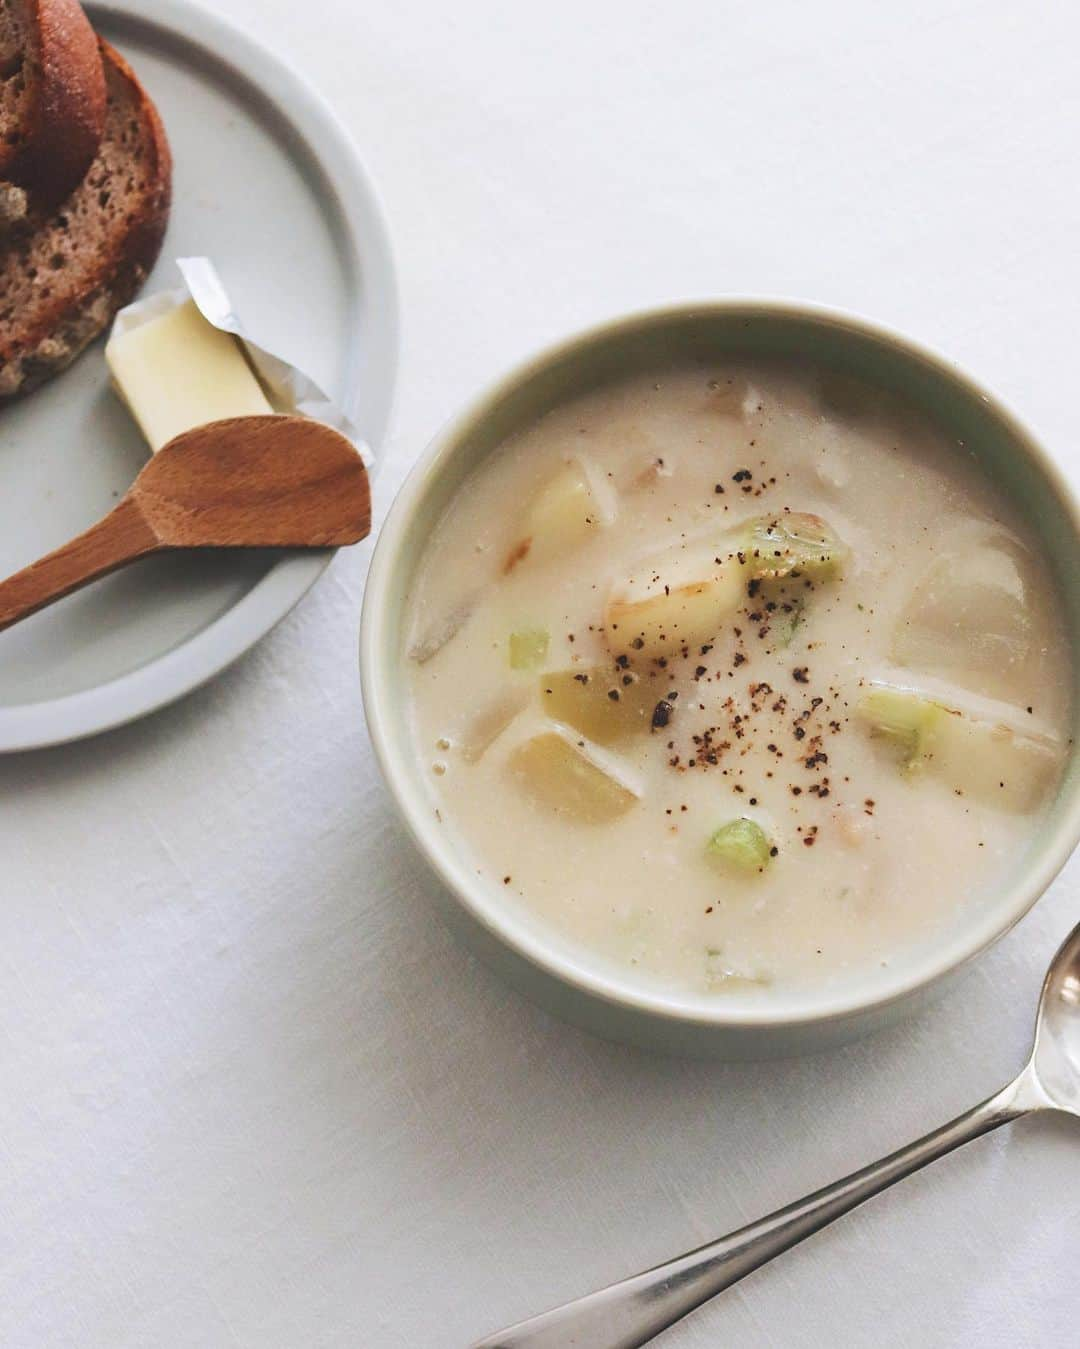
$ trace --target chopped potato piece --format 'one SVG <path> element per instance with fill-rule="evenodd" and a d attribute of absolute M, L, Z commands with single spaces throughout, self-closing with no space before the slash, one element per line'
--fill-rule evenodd
<path fill-rule="evenodd" d="M 519 687 L 507 691 L 475 715 L 462 737 L 461 751 L 465 760 L 470 763 L 477 763 L 496 740 L 511 724 L 525 707 L 529 699 L 526 689 Z"/>
<path fill-rule="evenodd" d="M 569 669 L 545 673 L 539 680 L 541 703 L 546 714 L 554 720 L 569 724 L 595 743 L 607 745 L 651 729 L 653 711 L 666 686 L 627 673 L 613 663 L 608 666 Z"/>
<path fill-rule="evenodd" d="M 932 752 L 933 767 L 946 781 L 963 794 L 1013 812 L 1028 812 L 1037 808 L 1056 784 L 1062 761 L 1061 747 L 1048 738 L 1017 731 L 1005 725 L 954 713 L 945 719 Z"/>
<path fill-rule="evenodd" d="M 546 629 L 525 629 L 510 633 L 509 639 L 509 662 L 512 669 L 519 670 L 533 670 L 543 665 L 548 651 L 550 635 Z"/>
<path fill-rule="evenodd" d="M 621 776 L 617 767 L 586 744 L 579 743 L 558 727 L 524 741 L 514 749 L 510 757 L 510 770 L 534 799 L 555 811 L 581 823 L 598 824 L 609 822 L 621 816 L 638 801 L 640 793 Z"/>
<path fill-rule="evenodd" d="M 847 560 L 850 550 L 826 521 L 814 514 L 790 512 L 772 516 L 763 516 L 748 522 L 746 546 L 747 566 L 752 575 L 760 579 L 778 579 L 793 574 L 824 578 L 837 574 Z"/>
<path fill-rule="evenodd" d="M 409 657 L 420 664 L 424 664 L 438 653 L 460 630 L 472 615 L 476 604 L 476 596 L 468 596 L 439 618 L 413 641 L 408 650 Z"/>
<path fill-rule="evenodd" d="M 617 652 L 642 651 L 648 658 L 676 654 L 683 645 L 698 645 L 715 636 L 737 609 L 746 596 L 746 577 L 737 557 L 717 562 L 710 556 L 698 559 L 696 565 L 678 553 L 650 561 L 639 573 L 614 589 L 605 610 L 605 631 L 610 648 Z"/>
<path fill-rule="evenodd" d="M 504 569 L 508 571 L 526 558 L 536 560 L 562 553 L 578 545 L 592 532 L 609 524 L 615 516 L 615 494 L 598 474 L 590 471 L 581 460 L 572 460 L 560 468 L 539 490 L 527 508 L 521 523 L 519 538 L 508 556 Z"/>
<path fill-rule="evenodd" d="M 919 581 L 900 619 L 893 641 L 893 657 L 900 665 L 944 677 L 974 691 L 995 698 L 1018 700 L 1038 682 L 1038 652 L 1034 649 L 1024 553 L 1009 537 L 1001 534 L 990 541 L 974 542 L 968 547 L 955 549 L 938 558 Z"/>
<path fill-rule="evenodd" d="M 618 653 L 641 649 L 647 657 L 673 655 L 682 647 L 699 645 L 716 636 L 745 600 L 749 581 L 773 582 L 791 576 L 825 579 L 836 574 L 849 555 L 849 549 L 822 518 L 807 513 L 787 513 L 776 516 L 759 516 L 745 522 L 707 547 L 679 548 L 649 559 L 637 572 L 613 588 L 605 612 L 605 630 L 609 646 Z M 787 645 L 798 624 L 797 616 L 786 633 L 778 619 L 780 645 Z"/>
<path fill-rule="evenodd" d="M 772 845 L 765 832 L 757 822 L 745 817 L 741 817 L 730 821 L 716 830 L 709 839 L 705 849 L 709 859 L 743 872 L 763 870 L 771 860 Z"/>
<path fill-rule="evenodd" d="M 859 714 L 869 723 L 872 732 L 891 740 L 899 749 L 905 769 L 933 771 L 957 791 L 1009 811 L 1024 812 L 1037 808 L 1058 778 L 1062 760 L 1062 747 L 1049 737 L 1033 735 L 949 706 L 914 691 L 878 685 L 859 702 Z"/>

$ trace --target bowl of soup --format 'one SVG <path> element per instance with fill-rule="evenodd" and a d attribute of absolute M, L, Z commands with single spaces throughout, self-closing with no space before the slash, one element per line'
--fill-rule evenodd
<path fill-rule="evenodd" d="M 747 1056 L 798 1052 L 861 1034 L 914 1009 L 1025 914 L 1064 863 L 1080 835 L 1080 783 L 1076 755 L 1080 534 L 1076 505 L 1048 455 L 1012 413 L 949 361 L 875 323 L 809 305 L 728 299 L 637 314 L 598 327 L 542 352 L 481 395 L 436 438 L 403 487 L 379 538 L 367 586 L 360 647 L 366 714 L 381 768 L 412 836 L 437 873 L 444 912 L 477 952 L 537 1002 L 599 1034 L 676 1052 Z"/>

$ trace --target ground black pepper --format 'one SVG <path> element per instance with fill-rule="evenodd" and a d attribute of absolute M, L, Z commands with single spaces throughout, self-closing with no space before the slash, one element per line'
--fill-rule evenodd
<path fill-rule="evenodd" d="M 654 729 L 659 729 L 665 727 L 669 724 L 670 718 L 673 711 L 672 705 L 666 700 L 661 699 L 656 705 L 652 714 L 651 724 Z"/>

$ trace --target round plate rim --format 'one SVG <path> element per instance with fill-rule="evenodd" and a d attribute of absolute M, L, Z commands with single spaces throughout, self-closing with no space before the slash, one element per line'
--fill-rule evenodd
<path fill-rule="evenodd" d="M 152 13 L 146 13 L 140 0 L 105 0 L 86 5 L 94 25 L 131 25 L 157 31 L 212 53 L 271 100 L 331 181 L 339 197 L 344 228 L 357 255 L 368 259 L 363 275 L 375 301 L 388 350 L 388 377 L 372 441 L 384 440 L 392 414 L 399 356 L 399 310 L 395 267 L 385 211 L 378 192 L 349 134 L 317 90 L 282 60 L 237 27 L 189 0 L 156 0 Z M 175 701 L 215 677 L 246 652 L 292 610 L 331 563 L 333 550 L 283 556 L 241 599 L 192 637 L 122 676 L 59 698 L 0 707 L 0 754 L 40 748 L 76 741 L 130 723 Z M 362 220 L 364 243 L 362 251 L 351 221 Z"/>

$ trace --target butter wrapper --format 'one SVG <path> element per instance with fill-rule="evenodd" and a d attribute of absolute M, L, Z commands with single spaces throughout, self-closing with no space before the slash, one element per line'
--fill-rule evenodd
<path fill-rule="evenodd" d="M 244 327 L 211 260 L 205 256 L 176 259 L 184 284 L 182 288 L 146 296 L 121 309 L 115 317 L 110 338 L 129 332 L 192 300 L 208 324 L 238 339 L 269 401 L 275 412 L 306 416 L 329 425 L 343 434 L 355 445 L 369 471 L 374 467 L 374 456 L 348 411 L 332 400 L 308 374 L 259 343 Z"/>

